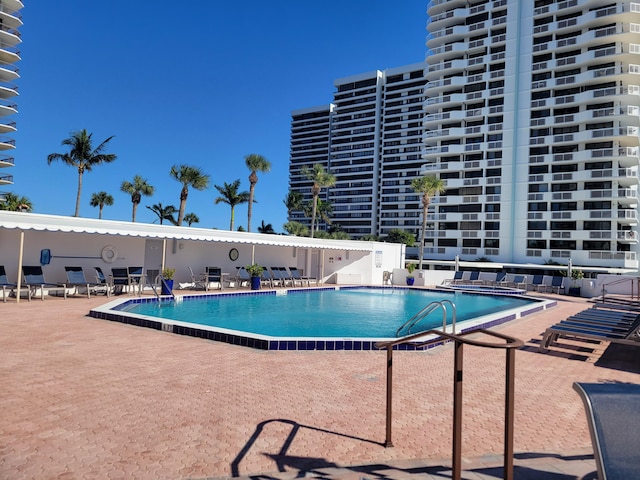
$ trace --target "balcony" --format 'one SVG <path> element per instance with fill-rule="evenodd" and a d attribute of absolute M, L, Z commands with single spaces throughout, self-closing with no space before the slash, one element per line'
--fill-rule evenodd
<path fill-rule="evenodd" d="M 9 185 L 13 184 L 13 175 L 0 175 L 0 185 Z"/>
<path fill-rule="evenodd" d="M 626 230 L 622 231 L 617 231 L 617 240 L 619 243 L 630 244 L 638 244 L 638 232 L 630 230 Z"/>
<path fill-rule="evenodd" d="M 637 209 L 618 209 L 616 217 L 619 223 L 622 223 L 628 225 L 637 225 L 638 221 L 638 214 Z"/>
<path fill-rule="evenodd" d="M 8 155 L 3 154 L 1 155 L 0 156 L 0 168 L 7 167 L 12 167 L 15 165 L 14 160 L 14 158 Z"/>

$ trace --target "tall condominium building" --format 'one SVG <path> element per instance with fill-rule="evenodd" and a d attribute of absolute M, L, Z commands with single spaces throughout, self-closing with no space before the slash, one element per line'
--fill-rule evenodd
<path fill-rule="evenodd" d="M 545 0 L 494 1 L 435 0 L 429 4 L 428 47 L 425 96 L 424 173 L 434 174 L 447 181 L 447 192 L 434 200 L 429 258 L 452 258 L 456 253 L 468 259 L 486 257 L 491 260 L 522 263 L 567 262 L 584 265 L 638 269 L 638 186 L 640 106 L 640 4 L 628 1 L 570 0 L 561 1 Z"/>
<path fill-rule="evenodd" d="M 18 112 L 13 98 L 18 95 L 17 88 L 14 82 L 19 78 L 18 70 L 15 64 L 21 59 L 17 47 L 21 42 L 19 28 L 22 24 L 21 16 L 19 11 L 24 7 L 20 0 L 0 0 L 0 140 L 0 202 L 4 199 L 6 185 L 13 185 L 13 175 L 5 173 L 1 170 L 14 166 L 14 159 L 10 152 L 15 148 L 15 141 L 10 135 L 16 131 L 15 121 L 10 118 Z"/>
<path fill-rule="evenodd" d="M 328 146 L 325 163 L 338 178 L 338 185 L 326 193 L 334 208 L 333 219 L 355 237 L 368 233 L 383 235 L 392 227 L 419 233 L 421 206 L 409 183 L 416 175 L 435 175 L 446 181 L 446 193 L 434 197 L 428 216 L 425 258 L 451 260 L 457 255 L 468 261 L 481 257 L 497 262 L 536 263 L 573 261 L 577 265 L 638 269 L 638 195 L 640 152 L 640 3 L 620 0 L 605 2 L 598 0 L 433 0 L 428 6 L 427 41 L 428 53 L 423 74 L 412 66 L 337 80 L 333 111 L 327 110 Z M 292 188 L 311 189 L 306 183 L 293 183 L 293 127 L 292 123 Z"/>
<path fill-rule="evenodd" d="M 321 199 L 331 205 L 331 220 L 333 225 L 356 237 L 385 234 L 392 228 L 415 229 L 419 222 L 419 200 L 409 185 L 411 179 L 419 175 L 423 161 L 421 157 L 424 76 L 425 62 L 411 65 L 347 77 L 335 81 L 336 90 L 332 104 L 321 107 L 292 111 L 290 178 L 290 190 L 303 193 L 305 203 L 311 199 L 311 183 L 301 172 L 302 166 L 319 163 L 336 177 L 336 185 L 322 191 Z M 309 225 L 311 220 L 301 211 L 292 211 L 288 218 Z M 327 224 L 321 220 L 319 228 L 328 228 Z"/>

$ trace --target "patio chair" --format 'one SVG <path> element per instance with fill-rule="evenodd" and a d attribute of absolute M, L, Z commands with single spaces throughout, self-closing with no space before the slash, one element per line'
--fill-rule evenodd
<path fill-rule="evenodd" d="M 565 288 L 563 284 L 564 282 L 564 278 L 566 277 L 560 276 L 553 276 L 552 279 L 551 285 L 548 286 L 550 292 L 553 293 L 555 289 L 555 294 L 559 294 L 561 289 L 563 293 L 565 292 Z"/>
<path fill-rule="evenodd" d="M 44 300 L 44 293 L 46 287 L 48 292 L 52 291 L 56 292 L 62 290 L 64 298 L 67 299 L 67 288 L 65 284 L 50 283 L 45 280 L 41 265 L 36 266 L 23 266 L 22 269 L 24 282 L 28 289 L 28 298 L 30 302 L 33 295 L 40 289 L 41 300 Z"/>
<path fill-rule="evenodd" d="M 11 295 L 17 287 L 17 284 L 12 283 L 8 281 L 8 278 L 6 274 L 5 267 L 0 264 L 0 288 L 2 289 L 3 303 L 6 303 L 7 294 L 7 290 L 9 290 L 9 295 Z"/>
<path fill-rule="evenodd" d="M 223 284 L 222 271 L 220 267 L 206 267 L 206 271 L 204 280 L 205 284 L 205 290 L 209 289 L 210 284 L 217 283 L 220 290 L 224 288 Z"/>
<path fill-rule="evenodd" d="M 98 291 L 104 292 L 107 297 L 110 294 L 108 286 L 101 283 L 94 283 L 87 281 L 82 267 L 74 266 L 65 266 L 65 270 L 67 277 L 67 281 L 66 285 L 69 287 L 74 287 L 74 293 L 78 293 L 78 289 L 81 287 L 86 289 L 87 298 L 90 298 L 92 291 L 95 295 Z"/>
<path fill-rule="evenodd" d="M 623 480 L 635 478 L 640 478 L 640 452 L 637 447 L 640 439 L 640 417 L 637 413 L 640 406 L 640 385 L 625 383 L 588 383 L 574 382 L 573 387 L 582 399 L 585 408 L 596 464 L 599 479 L 616 480 Z"/>
<path fill-rule="evenodd" d="M 146 283 L 147 277 L 145 276 L 143 267 L 127 267 L 127 269 L 129 280 L 129 284 L 134 287 L 134 292 L 137 285 L 139 293 L 140 295 Z"/>
<path fill-rule="evenodd" d="M 195 274 L 192 268 L 189 265 L 188 268 L 191 280 L 190 284 L 180 284 L 181 288 L 187 288 L 200 289 L 207 290 L 206 275 L 206 271 L 205 273 Z"/>
<path fill-rule="evenodd" d="M 110 287 L 114 294 L 120 294 L 125 291 L 129 292 L 129 288 L 132 284 L 130 278 L 128 268 L 116 267 L 111 267 L 111 274 L 109 278 L 109 283 Z"/>

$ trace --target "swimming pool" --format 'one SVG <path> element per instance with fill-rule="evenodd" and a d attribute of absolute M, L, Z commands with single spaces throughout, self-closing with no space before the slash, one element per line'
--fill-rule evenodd
<path fill-rule="evenodd" d="M 372 349 L 375 342 L 395 338 L 395 332 L 404 322 L 432 301 L 448 299 L 456 303 L 458 331 L 480 326 L 489 327 L 548 307 L 550 302 L 510 296 L 498 296 L 395 287 L 327 287 L 208 295 L 194 295 L 178 297 L 178 302 L 164 301 L 159 304 L 155 298 L 140 298 L 116 301 L 91 311 L 90 316 L 256 348 L 275 350 L 301 350 Z M 438 310 L 421 322 L 413 332 L 442 327 L 442 311 Z M 447 318 L 451 320 L 451 308 Z"/>

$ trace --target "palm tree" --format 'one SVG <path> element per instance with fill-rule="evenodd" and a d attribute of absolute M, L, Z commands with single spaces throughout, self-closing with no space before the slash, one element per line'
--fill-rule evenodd
<path fill-rule="evenodd" d="M 174 215 L 177 211 L 174 205 L 170 205 L 163 207 L 161 203 L 159 203 L 152 206 L 145 206 L 150 210 L 158 216 L 159 222 L 162 226 L 164 220 L 169 221 L 172 225 L 177 225 L 177 221 L 175 220 Z"/>
<path fill-rule="evenodd" d="M 23 196 L 19 196 L 13 193 L 7 193 L 3 195 L 4 200 L 0 200 L 0 210 L 11 211 L 30 212 L 33 208 L 33 204 L 27 197 Z"/>
<path fill-rule="evenodd" d="M 48 155 L 47 159 L 49 166 L 53 161 L 60 160 L 66 164 L 75 167 L 78 172 L 78 186 L 75 212 L 74 216 L 78 218 L 79 214 L 82 186 L 83 173 L 91 171 L 94 166 L 104 163 L 111 163 L 118 157 L 114 154 L 102 153 L 113 136 L 109 137 L 101 143 L 94 149 L 92 143 L 92 136 L 84 128 L 83 130 L 71 133 L 71 137 L 62 141 L 62 145 L 69 146 L 71 150 L 67 153 L 53 153 Z"/>
<path fill-rule="evenodd" d="M 325 171 L 323 165 L 318 163 L 311 168 L 304 166 L 301 171 L 303 175 L 313 182 L 312 188 L 313 202 L 310 235 L 312 239 L 314 235 L 314 225 L 315 221 L 318 197 L 322 188 L 325 187 L 329 187 L 335 185 L 336 179 L 334 175 Z"/>
<path fill-rule="evenodd" d="M 133 206 L 132 209 L 132 222 L 136 221 L 137 208 L 141 201 L 141 195 L 150 196 L 154 193 L 154 187 L 147 183 L 147 180 L 136 174 L 132 182 L 124 180 L 121 185 L 121 191 L 130 195 Z"/>
<path fill-rule="evenodd" d="M 194 213 L 187 213 L 186 215 L 185 213 L 184 221 L 187 222 L 187 225 L 190 226 L 194 223 L 199 223 L 200 221 L 199 217 Z"/>
<path fill-rule="evenodd" d="M 209 175 L 203 173 L 199 168 L 186 165 L 175 165 L 171 167 L 170 176 L 183 185 L 180 194 L 180 202 L 177 223 L 177 225 L 182 225 L 185 212 L 186 203 L 190 187 L 200 191 L 204 190 L 208 188 L 210 179 Z"/>
<path fill-rule="evenodd" d="M 423 208 L 422 217 L 421 242 L 420 240 L 419 262 L 418 269 L 422 269 L 427 219 L 427 211 L 432 197 L 445 191 L 446 187 L 444 180 L 432 175 L 425 176 L 414 178 L 411 183 L 412 189 L 417 193 L 422 194 L 422 204 Z"/>
<path fill-rule="evenodd" d="M 102 219 L 102 215 L 103 209 L 105 205 L 109 206 L 113 205 L 114 201 L 113 196 L 104 191 L 102 191 L 97 193 L 93 193 L 89 204 L 93 207 L 99 207 L 99 219 Z"/>
<path fill-rule="evenodd" d="M 294 210 L 302 210 L 303 195 L 299 192 L 295 191 L 289 191 L 283 201 L 286 207 L 288 216 L 289 218 Z"/>
<path fill-rule="evenodd" d="M 238 189 L 240 185 L 240 180 L 239 179 L 228 185 L 225 181 L 223 186 L 215 185 L 215 187 L 222 196 L 216 198 L 214 202 L 215 204 L 224 203 L 228 204 L 231 208 L 230 231 L 234 231 L 234 214 L 235 206 L 249 201 L 249 192 L 244 191 L 239 193 Z"/>
<path fill-rule="evenodd" d="M 272 224 L 268 223 L 269 224 L 265 224 L 264 220 L 262 220 L 261 224 L 258 228 L 258 232 L 264 234 L 273 234 L 276 232 L 273 228 Z"/>
<path fill-rule="evenodd" d="M 319 230 L 319 226 L 320 220 L 324 220 L 328 224 L 332 223 L 330 216 L 333 212 L 332 204 L 328 201 L 324 201 L 318 197 L 316 208 L 316 219 L 315 232 L 317 233 Z M 313 210 L 313 201 L 311 200 L 302 206 L 302 211 L 306 217 L 311 218 Z"/>
<path fill-rule="evenodd" d="M 289 221 L 283 225 L 284 230 L 290 235 L 304 237 L 308 236 L 309 230 L 307 226 L 299 222 L 293 221 Z"/>
<path fill-rule="evenodd" d="M 269 172 L 272 164 L 264 157 L 258 154 L 250 154 L 244 157 L 247 168 L 251 171 L 249 178 L 250 185 L 248 207 L 248 216 L 247 231 L 251 232 L 252 205 L 254 202 L 254 192 L 255 186 L 258 181 L 257 172 Z"/>

